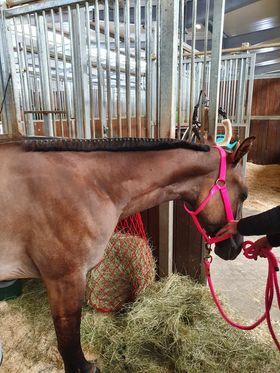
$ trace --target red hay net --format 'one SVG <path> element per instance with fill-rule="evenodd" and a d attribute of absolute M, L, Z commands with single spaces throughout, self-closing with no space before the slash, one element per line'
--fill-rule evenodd
<path fill-rule="evenodd" d="M 89 304 L 98 311 L 105 312 L 117 311 L 123 307 L 125 303 L 134 301 L 136 296 L 149 284 L 155 279 L 155 264 L 143 224 L 141 214 L 138 213 L 119 222 L 115 230 L 106 249 L 103 260 L 89 273 L 88 277 L 86 298 Z"/>

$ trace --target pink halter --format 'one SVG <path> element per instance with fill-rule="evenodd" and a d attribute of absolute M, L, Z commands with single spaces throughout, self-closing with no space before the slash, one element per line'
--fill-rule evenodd
<path fill-rule="evenodd" d="M 184 209 L 191 215 L 196 226 L 198 230 L 202 235 L 205 240 L 208 244 L 216 243 L 228 239 L 232 235 L 228 234 L 218 237 L 212 237 L 208 236 L 206 232 L 202 227 L 198 220 L 197 216 L 203 209 L 214 194 L 218 191 L 220 192 L 224 206 L 227 219 L 228 222 L 234 219 L 231 207 L 231 205 L 226 185 L 226 153 L 224 149 L 218 146 L 213 146 L 219 151 L 220 157 L 220 170 L 219 175 L 215 183 L 211 188 L 207 197 L 203 201 L 199 207 L 194 211 L 189 210 L 184 203 Z"/>

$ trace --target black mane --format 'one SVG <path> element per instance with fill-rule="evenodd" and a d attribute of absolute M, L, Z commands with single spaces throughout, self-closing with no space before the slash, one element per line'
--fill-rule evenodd
<path fill-rule="evenodd" d="M 169 149 L 183 148 L 206 152 L 210 149 L 208 145 L 190 143 L 186 141 L 166 138 L 161 139 L 139 138 L 115 138 L 93 139 L 52 138 L 45 138 L 31 137 L 29 138 L 25 138 L 23 142 L 23 146 L 26 151 L 84 151 L 82 152 L 101 151 L 121 152 L 128 151 L 145 151 Z"/>

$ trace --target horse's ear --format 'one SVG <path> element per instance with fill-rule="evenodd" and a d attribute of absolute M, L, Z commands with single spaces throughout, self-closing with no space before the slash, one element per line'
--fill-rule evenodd
<path fill-rule="evenodd" d="M 234 166 L 238 164 L 239 162 L 243 157 L 245 155 L 249 152 L 256 138 L 253 136 L 246 138 L 236 149 L 232 155 L 232 163 Z"/>

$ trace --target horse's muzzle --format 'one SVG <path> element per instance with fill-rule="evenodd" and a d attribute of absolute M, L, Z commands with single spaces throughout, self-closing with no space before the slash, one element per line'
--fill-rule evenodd
<path fill-rule="evenodd" d="M 220 257 L 225 260 L 234 260 L 240 254 L 242 247 L 243 240 L 243 236 L 242 236 L 238 234 L 234 235 L 230 238 L 224 241 L 217 243 L 215 246 L 214 252 Z"/>

